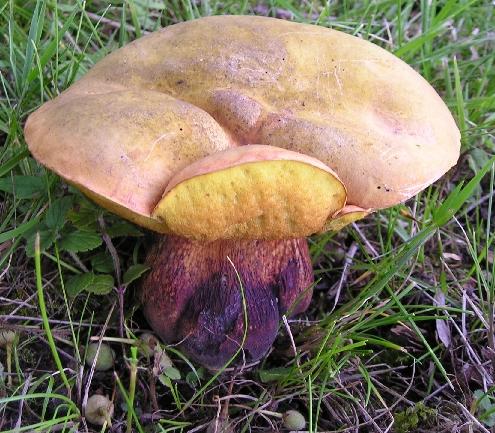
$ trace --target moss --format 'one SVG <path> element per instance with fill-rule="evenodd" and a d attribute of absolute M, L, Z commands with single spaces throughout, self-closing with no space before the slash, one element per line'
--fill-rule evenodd
<path fill-rule="evenodd" d="M 395 424 L 394 425 L 394 433 L 407 433 L 415 431 L 419 427 L 427 427 L 431 425 L 433 420 L 435 420 L 438 412 L 434 409 L 427 407 L 424 403 L 420 402 L 413 406 L 408 408 L 403 411 L 397 412 L 394 415 Z"/>

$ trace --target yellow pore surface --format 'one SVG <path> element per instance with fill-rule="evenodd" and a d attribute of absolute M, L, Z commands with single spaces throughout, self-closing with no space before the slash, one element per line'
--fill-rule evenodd
<path fill-rule="evenodd" d="M 248 163 L 193 177 L 178 184 L 162 198 L 154 210 L 153 216 L 164 221 L 169 230 L 176 234 L 200 240 L 211 240 L 228 238 L 273 239 L 307 236 L 321 229 L 328 217 L 343 207 L 345 203 L 346 193 L 342 183 L 329 172 L 303 162 L 287 160 L 273 160 Z"/>
<path fill-rule="evenodd" d="M 364 210 L 362 211 L 356 211 L 336 216 L 335 218 L 329 219 L 325 224 L 322 231 L 324 232 L 329 231 L 339 231 L 348 225 L 365 217 L 370 213 Z"/>

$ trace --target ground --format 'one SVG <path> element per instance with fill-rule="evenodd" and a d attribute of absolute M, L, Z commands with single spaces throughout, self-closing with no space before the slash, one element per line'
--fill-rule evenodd
<path fill-rule="evenodd" d="M 107 395 L 115 405 L 110 431 L 231 431 L 248 432 L 285 431 L 280 414 L 292 408 L 305 416 L 307 431 L 486 432 L 495 425 L 495 348 L 493 315 L 495 296 L 494 224 L 495 82 L 495 9 L 491 1 L 382 1 L 302 2 L 287 0 L 250 2 L 128 0 L 111 4 L 101 1 L 0 0 L 0 296 L 0 345 L 13 334 L 13 344 L 0 348 L 0 431 L 98 431 L 102 429 L 80 417 L 90 395 Z M 160 27 L 206 15 L 227 13 L 264 15 L 321 25 L 353 34 L 382 46 L 410 64 L 434 86 L 453 113 L 462 134 L 462 152 L 457 166 L 430 188 L 405 204 L 380 212 L 341 231 L 312 237 L 309 241 L 317 283 L 308 313 L 282 324 L 272 352 L 253 368 L 230 368 L 213 375 L 191 363 L 174 347 L 164 349 L 173 366 L 160 349 L 148 357 L 136 338 L 148 328 L 139 308 L 136 292 L 145 252 L 154 236 L 102 210 L 31 159 L 22 133 L 27 114 L 77 80 L 100 58 L 128 42 Z M 96 372 L 84 362 L 89 343 L 101 336 L 116 354 L 112 369 Z M 8 351 L 12 357 L 11 375 L 7 374 Z M 42 246 L 35 249 L 37 232 Z"/>

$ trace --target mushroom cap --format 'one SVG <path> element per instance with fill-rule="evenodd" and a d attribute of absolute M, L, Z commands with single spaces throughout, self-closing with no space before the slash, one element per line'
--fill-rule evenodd
<path fill-rule="evenodd" d="M 29 117 L 25 129 L 26 140 L 34 157 L 108 209 L 143 226 L 160 232 L 181 234 L 167 215 L 167 194 L 189 189 L 176 183 L 171 187 L 174 178 L 200 192 L 203 180 L 223 185 L 215 194 L 225 195 L 225 208 L 218 203 L 210 209 L 225 223 L 210 232 L 187 231 L 186 236 L 210 240 L 229 237 L 272 238 L 308 235 L 316 231 L 337 228 L 374 210 L 391 206 L 410 198 L 442 176 L 459 158 L 460 134 L 449 111 L 433 88 L 417 73 L 401 60 L 370 42 L 331 29 L 270 18 L 249 16 L 214 16 L 173 25 L 139 39 L 105 57 L 77 82 L 53 100 L 46 103 Z M 247 181 L 254 189 L 254 210 L 240 209 L 235 218 L 223 218 L 235 208 L 236 188 L 226 191 L 226 172 L 242 165 L 263 165 L 263 172 L 269 172 L 277 160 L 286 161 L 286 169 L 306 173 L 293 180 L 288 176 L 259 177 Z M 312 223 L 298 228 L 292 219 L 300 217 L 301 205 L 293 213 L 289 191 L 306 190 L 293 198 L 312 202 L 304 216 L 307 220 L 313 212 L 318 214 Z M 301 188 L 300 181 L 320 172 L 322 182 L 333 186 L 329 196 L 322 197 L 325 188 L 320 188 L 313 197 L 309 188 Z M 269 209 L 278 199 L 278 210 L 284 209 L 285 226 L 270 222 Z M 177 218 L 200 218 L 201 208 L 209 200 L 197 200 L 195 212 L 177 213 Z M 279 190 L 267 203 L 260 202 L 265 195 L 261 190 L 268 188 Z M 321 199 L 328 213 L 324 222 L 315 202 Z M 238 163 L 246 154 L 256 155 L 253 161 Z M 263 225 L 251 223 L 252 218 L 265 218 Z M 199 225 L 209 223 L 214 216 L 208 215 Z"/>

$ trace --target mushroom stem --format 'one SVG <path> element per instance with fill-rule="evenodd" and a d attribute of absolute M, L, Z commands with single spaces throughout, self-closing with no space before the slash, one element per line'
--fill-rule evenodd
<path fill-rule="evenodd" d="M 281 315 L 291 316 L 305 311 L 311 299 L 313 278 L 312 268 L 307 244 L 305 238 L 272 241 L 256 240 L 250 241 L 226 240 L 204 243 L 189 240 L 181 237 L 171 236 L 160 238 L 146 259 L 151 268 L 143 283 L 142 294 L 145 315 L 154 330 L 167 343 L 181 342 L 182 348 L 193 359 L 210 368 L 219 368 L 229 361 L 239 348 L 244 338 L 244 296 L 246 308 L 248 329 L 242 346 L 246 362 L 257 361 L 268 351 L 276 336 Z"/>

